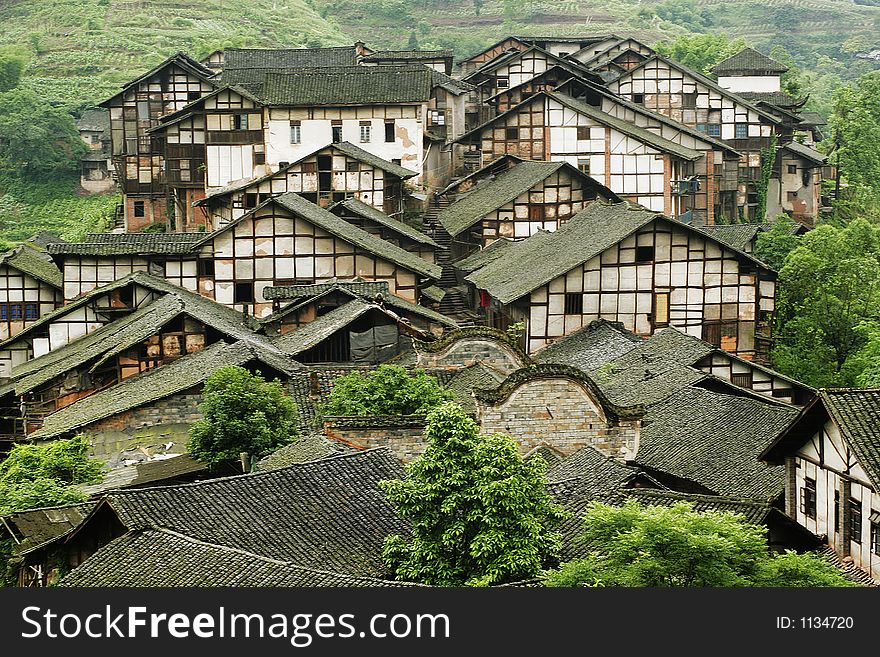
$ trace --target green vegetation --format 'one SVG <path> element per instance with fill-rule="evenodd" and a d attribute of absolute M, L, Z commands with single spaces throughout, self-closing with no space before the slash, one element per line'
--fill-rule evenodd
<path fill-rule="evenodd" d="M 240 453 L 245 452 L 254 457 L 262 456 L 299 437 L 298 411 L 292 399 L 285 395 L 283 384 L 279 380 L 267 381 L 258 373 L 252 374 L 240 366 L 229 366 L 216 369 L 206 381 L 203 388 L 201 409 L 204 417 L 191 427 L 188 450 L 193 457 L 211 464 L 239 458 Z"/>
<path fill-rule="evenodd" d="M 774 368 L 814 387 L 855 386 L 874 380 L 870 372 L 877 372 L 876 357 L 880 351 L 880 225 L 858 217 L 841 229 L 829 224 L 821 225 L 800 238 L 798 246 L 785 257 L 778 280 L 776 341 L 771 356 Z M 783 245 L 772 244 L 779 254 L 791 244 L 788 239 Z M 759 248 L 769 249 L 774 240 L 770 235 Z"/>
<path fill-rule="evenodd" d="M 724 35 L 706 34 L 698 35 L 683 35 L 671 41 L 660 41 L 655 47 L 659 53 L 705 75 L 711 75 L 711 68 L 721 61 L 739 52 L 747 45 L 743 38 L 731 39 Z"/>
<path fill-rule="evenodd" d="M 29 444 L 15 444 L 0 465 L 0 515 L 27 509 L 68 504 L 83 501 L 86 496 L 74 485 L 101 481 L 104 469 L 102 462 L 88 458 L 89 445 L 81 436 L 65 440 L 58 440 L 44 446 Z"/>
<path fill-rule="evenodd" d="M 383 555 L 389 569 L 397 579 L 439 586 L 486 586 L 533 578 L 557 559 L 561 546 L 561 536 L 554 528 L 564 517 L 564 511 L 553 503 L 546 489 L 544 478 L 546 463 L 540 458 L 523 460 L 513 439 L 502 434 L 480 435 L 478 424 L 456 404 L 449 402 L 428 413 L 425 435 L 429 444 L 424 454 L 411 464 L 405 480 L 388 480 L 380 483 L 388 499 L 412 525 L 412 536 L 393 535 L 386 539 Z"/>
<path fill-rule="evenodd" d="M 400 366 L 380 365 L 377 369 L 362 373 L 356 371 L 337 379 L 329 396 L 319 409 L 321 416 L 413 415 L 423 415 L 443 402 L 452 400 L 452 393 L 441 386 L 437 379 L 421 370 L 411 372 Z"/>
<path fill-rule="evenodd" d="M 561 568 L 546 574 L 546 585 L 557 587 L 582 587 L 624 586 L 632 587 L 853 586 L 834 566 L 817 555 L 788 552 L 775 557 L 769 554 L 765 528 L 748 523 L 740 515 L 724 512 L 696 512 L 691 503 L 681 502 L 669 507 L 655 506 L 642 507 L 637 501 L 630 500 L 621 508 L 593 501 L 584 515 L 583 540 L 592 549 L 586 558 L 564 564 Z"/>

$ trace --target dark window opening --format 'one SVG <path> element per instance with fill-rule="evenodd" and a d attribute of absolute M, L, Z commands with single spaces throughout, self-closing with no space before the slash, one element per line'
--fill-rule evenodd
<path fill-rule="evenodd" d="M 816 517 L 817 502 L 816 481 L 810 478 L 805 478 L 805 484 L 801 491 L 801 512 L 805 514 L 808 518 L 815 519 Z"/>
<path fill-rule="evenodd" d="M 565 315 L 583 315 L 583 294 L 579 293 L 566 293 L 565 295 L 564 308 Z"/>
<path fill-rule="evenodd" d="M 248 114 L 232 114 L 232 130 L 248 130 Z"/>
<path fill-rule="evenodd" d="M 871 527 L 871 549 L 872 553 L 876 555 L 880 555 L 880 523 L 876 522 L 872 522 Z"/>
<path fill-rule="evenodd" d="M 133 213 L 135 217 L 145 217 L 145 201 L 133 201 Z"/>
<path fill-rule="evenodd" d="M 265 151 L 260 151 L 254 150 L 254 165 L 262 165 L 266 163 L 265 155 Z"/>
<path fill-rule="evenodd" d="M 790 174 L 796 174 L 797 172 L 797 165 L 794 165 L 791 164 L 787 165 L 787 172 Z"/>
<path fill-rule="evenodd" d="M 696 109 L 697 92 L 691 93 L 684 93 L 682 96 L 682 109 Z"/>
<path fill-rule="evenodd" d="M 644 94 L 633 94 L 633 102 L 637 104 L 644 104 Z"/>
<path fill-rule="evenodd" d="M 745 388 L 752 388 L 753 382 L 752 372 L 747 372 L 745 373 L 733 373 L 731 379 L 733 384 Z"/>
<path fill-rule="evenodd" d="M 529 205 L 529 219 L 532 221 L 543 221 L 545 218 L 545 206 L 541 205 Z"/>
<path fill-rule="evenodd" d="M 500 76 L 496 78 L 496 88 L 509 88 L 509 78 Z"/>
<path fill-rule="evenodd" d="M 199 259 L 198 262 L 198 272 L 199 276 L 204 276 L 213 277 L 215 273 L 215 264 L 213 259 Z"/>
<path fill-rule="evenodd" d="M 638 246 L 636 249 L 636 262 L 641 263 L 653 262 L 655 258 L 655 246 Z"/>
<path fill-rule="evenodd" d="M 255 193 L 244 193 L 244 208 L 249 209 L 255 208 L 258 203 L 258 195 Z"/>
<path fill-rule="evenodd" d="M 346 172 L 359 172 L 359 163 L 355 160 L 348 160 L 346 163 Z"/>
<path fill-rule="evenodd" d="M 342 141 L 342 126 L 332 126 L 332 143 L 338 143 Z"/>
<path fill-rule="evenodd" d="M 235 296 L 234 303 L 246 303 L 254 301 L 254 288 L 253 283 L 247 282 L 249 283 L 235 283 L 234 294 Z"/>
<path fill-rule="evenodd" d="M 505 127 L 505 140 L 518 140 L 518 128 L 514 127 Z"/>
<path fill-rule="evenodd" d="M 578 141 L 586 140 L 590 139 L 590 126 L 577 126 L 576 131 L 576 137 Z"/>
<path fill-rule="evenodd" d="M 187 94 L 187 98 L 188 102 L 191 102 L 196 100 L 200 98 L 201 94 L 199 91 L 188 91 Z"/>
<path fill-rule="evenodd" d="M 850 541 L 861 544 L 862 526 L 862 512 L 861 501 L 856 499 L 849 499 L 850 513 Z"/>
<path fill-rule="evenodd" d="M 386 121 L 384 125 L 385 135 L 385 142 L 395 142 L 395 123 L 392 119 L 391 121 Z"/>
<path fill-rule="evenodd" d="M 840 491 L 835 489 L 834 494 L 834 527 L 835 533 L 840 533 Z"/>

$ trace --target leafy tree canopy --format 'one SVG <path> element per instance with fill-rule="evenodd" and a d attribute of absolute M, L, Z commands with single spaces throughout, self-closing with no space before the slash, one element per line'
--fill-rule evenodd
<path fill-rule="evenodd" d="M 698 35 L 683 35 L 672 41 L 663 41 L 656 44 L 655 48 L 659 53 L 672 59 L 690 68 L 711 76 L 711 68 L 719 62 L 741 51 L 747 45 L 744 39 L 740 38 L 730 40 L 725 34 L 700 34 Z"/>
<path fill-rule="evenodd" d="M 74 170 L 78 165 L 78 157 L 88 149 L 80 138 L 72 116 L 63 110 L 51 106 L 32 91 L 17 88 L 0 95 L 0 169 L 36 177 L 44 177 Z"/>
<path fill-rule="evenodd" d="M 696 512 L 691 503 L 681 502 L 669 507 L 659 506 L 642 507 L 636 500 L 629 500 L 622 508 L 595 502 L 588 507 L 584 517 L 584 540 L 592 549 L 586 558 L 564 564 L 559 570 L 548 571 L 545 582 L 549 586 L 564 587 L 585 586 L 678 587 L 793 586 L 852 586 L 850 582 L 829 563 L 817 555 L 800 555 L 792 553 L 774 557 L 769 554 L 764 528 L 747 523 L 740 515 L 726 512 Z"/>
<path fill-rule="evenodd" d="M 229 366 L 216 369 L 203 386 L 201 410 L 204 418 L 194 423 L 190 430 L 189 451 L 195 458 L 210 463 L 238 459 L 242 451 L 258 458 L 299 437 L 298 412 L 295 403 L 284 392 L 284 387 L 279 380 L 267 381 L 258 373 L 252 374 L 242 367 Z"/>
<path fill-rule="evenodd" d="M 754 256 L 769 265 L 778 272 L 784 264 L 786 256 L 799 245 L 799 237 L 791 233 L 792 222 L 786 215 L 779 215 L 770 230 L 758 233 Z"/>
<path fill-rule="evenodd" d="M 337 379 L 327 400 L 319 409 L 321 416 L 413 415 L 423 415 L 433 408 L 452 399 L 452 393 L 441 386 L 437 379 L 421 370 L 411 372 L 400 366 L 382 365 L 368 373 L 353 372 Z"/>
<path fill-rule="evenodd" d="M 0 514 L 34 508 L 67 504 L 83 501 L 86 496 L 75 485 L 100 481 L 104 470 L 104 464 L 88 457 L 89 446 L 81 436 L 69 439 L 53 441 L 47 445 L 21 444 L 13 446 L 5 460 L 0 463 Z"/>
<path fill-rule="evenodd" d="M 871 361 L 864 350 L 872 344 L 872 337 L 880 328 L 880 226 L 863 219 L 855 219 L 843 228 L 822 224 L 799 239 L 801 244 L 787 256 L 779 273 L 777 300 L 777 338 L 771 357 L 776 369 L 815 387 L 856 386 L 860 375 Z"/>
<path fill-rule="evenodd" d="M 412 537 L 396 535 L 387 537 L 383 552 L 387 566 L 397 579 L 439 586 L 485 586 L 532 578 L 557 559 L 561 545 L 560 535 L 554 528 L 566 516 L 561 507 L 554 504 L 546 490 L 544 475 L 546 464 L 541 458 L 523 460 L 513 439 L 502 434 L 480 435 L 477 423 L 456 404 L 449 401 L 428 414 L 425 435 L 429 445 L 423 455 L 412 463 L 404 480 L 388 480 L 380 483 L 388 499 L 412 525 Z"/>

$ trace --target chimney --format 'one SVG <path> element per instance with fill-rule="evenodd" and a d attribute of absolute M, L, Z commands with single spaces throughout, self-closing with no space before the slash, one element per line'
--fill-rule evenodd
<path fill-rule="evenodd" d="M 359 59 L 364 56 L 368 54 L 367 50 L 369 50 L 365 47 L 365 43 L 361 41 L 354 42 L 355 53 Z"/>
<path fill-rule="evenodd" d="M 240 460 L 242 468 L 243 473 L 249 473 L 251 470 L 250 456 L 248 452 L 240 452 Z"/>

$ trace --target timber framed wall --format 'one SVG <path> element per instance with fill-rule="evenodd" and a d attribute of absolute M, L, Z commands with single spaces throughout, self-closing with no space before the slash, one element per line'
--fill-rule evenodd
<path fill-rule="evenodd" d="M 755 334 L 768 332 L 775 305 L 775 282 L 771 272 L 759 273 L 753 264 L 747 264 L 733 253 L 689 230 L 665 220 L 656 220 L 591 260 L 532 292 L 527 303 L 527 334 L 529 353 L 600 318 L 623 323 L 624 327 L 640 335 L 651 335 L 657 328 L 672 326 L 748 360 L 763 355 Z"/>

